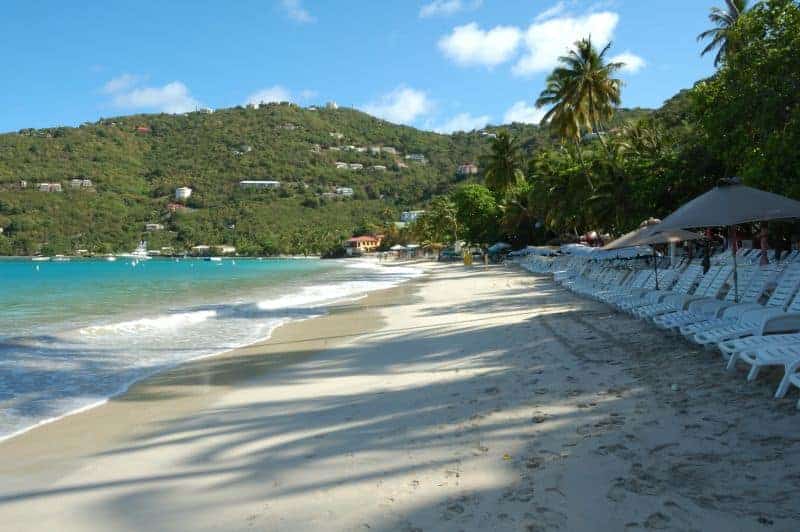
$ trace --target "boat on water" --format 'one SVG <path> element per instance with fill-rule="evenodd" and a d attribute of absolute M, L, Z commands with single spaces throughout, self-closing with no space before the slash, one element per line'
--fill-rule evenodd
<path fill-rule="evenodd" d="M 51 257 L 45 256 L 35 256 L 31 258 L 32 261 L 39 262 L 50 261 L 51 259 Z"/>
<path fill-rule="evenodd" d="M 117 257 L 112 255 L 108 255 L 104 257 L 104 260 L 112 262 L 117 260 Z"/>
<path fill-rule="evenodd" d="M 219 257 L 205 257 L 204 259 L 205 261 L 214 262 L 221 262 L 223 258 Z"/>
<path fill-rule="evenodd" d="M 133 258 L 139 261 L 152 259 L 148 253 L 147 248 L 147 242 L 143 239 L 139 244 L 135 250 L 130 253 L 118 255 L 121 257 L 128 258 Z"/>

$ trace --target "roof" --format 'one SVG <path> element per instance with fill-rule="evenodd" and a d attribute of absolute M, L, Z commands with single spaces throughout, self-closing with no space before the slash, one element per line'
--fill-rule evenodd
<path fill-rule="evenodd" d="M 348 238 L 348 242 L 371 242 L 376 241 L 379 239 L 373 236 L 360 236 L 358 237 L 353 237 L 349 239 Z"/>

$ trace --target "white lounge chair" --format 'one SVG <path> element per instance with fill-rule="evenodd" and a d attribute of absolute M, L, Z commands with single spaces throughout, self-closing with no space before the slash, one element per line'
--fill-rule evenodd
<path fill-rule="evenodd" d="M 800 265 L 794 264 L 783 273 L 775 290 L 764 307 L 740 309 L 736 314 L 738 318 L 734 324 L 713 327 L 696 333 L 689 339 L 701 345 L 714 345 L 726 340 L 775 333 L 793 332 L 800 329 L 800 297 L 794 297 L 800 284 Z M 723 313 L 730 315 L 730 311 L 735 310 L 740 306 L 735 306 L 728 309 Z"/>
<path fill-rule="evenodd" d="M 800 367 L 800 344 L 793 344 L 784 346 L 774 346 L 769 348 L 743 352 L 739 354 L 738 358 L 731 358 L 732 362 L 741 361 L 749 364 L 751 368 L 747 377 L 748 382 L 754 381 L 762 368 L 770 366 L 784 366 L 784 375 L 775 393 L 775 399 L 783 398 L 792 384 L 800 385 L 795 382 L 798 378 L 797 372 Z"/>

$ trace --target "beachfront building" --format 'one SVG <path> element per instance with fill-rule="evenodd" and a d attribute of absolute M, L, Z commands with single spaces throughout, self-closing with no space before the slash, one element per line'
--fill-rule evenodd
<path fill-rule="evenodd" d="M 479 170 L 476 164 L 470 163 L 466 163 L 459 166 L 457 170 L 457 175 L 462 176 L 474 175 L 478 173 Z"/>
<path fill-rule="evenodd" d="M 90 179 L 80 178 L 71 179 L 69 184 L 71 189 L 79 189 L 84 188 L 84 189 L 93 187 L 93 183 Z"/>
<path fill-rule="evenodd" d="M 402 212 L 401 217 L 402 222 L 410 223 L 415 221 L 426 212 L 423 210 L 417 210 L 415 211 L 406 211 Z"/>
<path fill-rule="evenodd" d="M 375 251 L 380 246 L 382 239 L 380 236 L 361 236 L 348 239 L 345 243 L 346 254 L 350 256 L 355 256 Z"/>
<path fill-rule="evenodd" d="M 175 200 L 181 201 L 189 199 L 192 194 L 193 190 L 189 187 L 182 187 L 176 188 L 175 193 Z"/>
<path fill-rule="evenodd" d="M 335 192 L 337 196 L 344 197 L 351 197 L 355 194 L 354 193 L 353 189 L 350 187 L 336 187 Z"/>
<path fill-rule="evenodd" d="M 232 255 L 236 253 L 236 249 L 234 246 L 226 245 L 216 245 L 218 246 L 213 246 L 213 250 L 218 254 L 223 255 Z"/>
<path fill-rule="evenodd" d="M 280 188 L 281 184 L 279 181 L 269 180 L 243 180 L 239 182 L 240 188 L 245 189 L 276 189 Z"/>
<path fill-rule="evenodd" d="M 211 247 L 207 245 L 197 245 L 190 248 L 190 254 L 197 256 L 205 256 L 210 255 L 211 251 Z"/>
<path fill-rule="evenodd" d="M 59 183 L 37 183 L 37 189 L 41 192 L 47 192 L 51 193 L 56 192 L 62 192 L 62 185 Z"/>

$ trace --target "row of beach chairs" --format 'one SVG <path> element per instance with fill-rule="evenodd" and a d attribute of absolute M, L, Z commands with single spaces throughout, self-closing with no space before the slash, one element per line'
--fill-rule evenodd
<path fill-rule="evenodd" d="M 760 250 L 741 249 L 737 254 L 738 292 L 735 288 L 733 260 L 728 253 L 711 257 L 711 266 L 705 274 L 701 259 L 681 259 L 672 267 L 659 268 L 657 275 L 653 268 L 632 267 L 630 261 L 607 262 L 569 256 L 553 258 L 533 256 L 522 258 L 519 265 L 533 273 L 551 273 L 556 282 L 576 293 L 605 303 L 623 312 L 649 322 L 658 328 L 680 335 L 689 341 L 720 352 L 727 370 L 733 371 L 740 365 L 749 366 L 748 381 L 755 381 L 761 369 L 768 367 L 783 368 L 784 373 L 775 393 L 776 398 L 783 398 L 792 386 L 800 388 L 800 254 L 794 250 L 777 260 L 762 266 Z"/>

